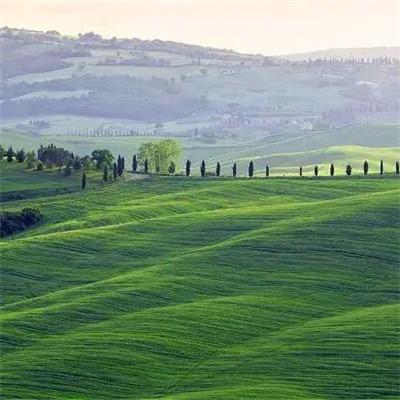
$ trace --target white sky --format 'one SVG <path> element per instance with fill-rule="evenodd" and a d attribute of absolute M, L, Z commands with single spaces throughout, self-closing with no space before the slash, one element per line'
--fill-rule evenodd
<path fill-rule="evenodd" d="M 41 30 L 55 29 L 64 34 L 75 34 L 94 31 L 106 37 L 136 37 L 144 39 L 152 39 L 157 38 L 238 50 L 245 52 L 269 54 L 281 54 L 340 47 L 400 46 L 400 0 L 0 0 L 0 25 Z"/>

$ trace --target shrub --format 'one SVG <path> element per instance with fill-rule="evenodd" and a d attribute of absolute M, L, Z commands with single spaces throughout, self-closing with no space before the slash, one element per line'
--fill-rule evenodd
<path fill-rule="evenodd" d="M 16 152 L 16 161 L 20 163 L 24 162 L 26 157 L 26 155 L 23 149 L 22 149 Z"/>
<path fill-rule="evenodd" d="M 29 169 L 30 169 L 34 168 L 36 159 L 35 152 L 33 151 L 31 151 L 26 154 L 26 160 L 25 158 L 26 163 L 26 167 Z"/>
<path fill-rule="evenodd" d="M 36 170 L 38 171 L 42 171 L 44 170 L 44 166 L 43 162 L 39 161 L 38 162 L 36 166 Z"/>
<path fill-rule="evenodd" d="M 170 174 L 174 174 L 176 170 L 176 165 L 172 160 L 168 169 L 168 171 Z"/>
<path fill-rule="evenodd" d="M 15 152 L 13 150 L 11 146 L 10 146 L 7 151 L 6 154 L 7 158 L 7 162 L 12 162 L 13 160 L 14 155 L 15 157 Z"/>
<path fill-rule="evenodd" d="M 65 168 L 64 171 L 64 175 L 67 176 L 71 176 L 72 172 L 72 164 L 70 161 Z"/>
<path fill-rule="evenodd" d="M 18 212 L 6 212 L 0 213 L 0 236 L 2 237 L 10 235 L 14 233 L 22 231 L 37 223 L 42 220 L 42 215 L 38 209 L 32 208 L 25 208 Z"/>

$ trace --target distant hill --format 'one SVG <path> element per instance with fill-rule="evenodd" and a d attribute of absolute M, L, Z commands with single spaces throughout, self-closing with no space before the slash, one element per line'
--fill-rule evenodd
<path fill-rule="evenodd" d="M 68 136 L 80 144 L 88 138 L 95 143 L 106 138 L 124 137 L 132 143 L 138 138 L 173 137 L 181 139 L 189 147 L 196 148 L 200 146 L 242 147 L 243 141 L 258 140 L 265 144 L 276 138 L 284 138 L 293 146 L 279 151 L 298 151 L 299 138 L 349 126 L 361 126 L 378 121 L 391 122 L 399 120 L 400 104 L 400 78 L 399 67 L 398 48 L 341 49 L 295 55 L 280 58 L 238 53 L 234 51 L 168 41 L 119 38 L 106 39 L 93 32 L 81 34 L 75 37 L 65 36 L 56 31 L 42 32 L 22 29 L 2 28 L 0 32 L 0 68 L 2 79 L 0 86 L 0 127 L 29 135 L 29 140 L 43 136 Z M 345 144 L 369 145 L 367 139 L 361 141 L 353 135 Z M 329 134 L 332 140 L 320 147 L 342 144 Z M 308 60 L 298 63 L 295 57 Z"/>
<path fill-rule="evenodd" d="M 310 52 L 306 52 L 277 56 L 277 57 L 293 61 L 308 60 L 324 59 L 335 58 L 357 58 L 361 57 L 366 58 L 376 58 L 383 57 L 400 58 L 400 47 L 372 47 L 368 48 L 338 48 L 328 49 Z"/>

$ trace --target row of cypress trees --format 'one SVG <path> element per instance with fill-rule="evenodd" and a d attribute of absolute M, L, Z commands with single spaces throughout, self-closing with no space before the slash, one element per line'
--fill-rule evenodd
<path fill-rule="evenodd" d="M 113 164 L 113 179 L 116 180 L 118 176 L 122 175 L 125 169 L 125 159 L 119 155 L 116 163 Z M 187 159 L 185 166 L 185 175 L 190 177 L 191 171 L 191 161 Z M 103 181 L 107 182 L 110 179 L 107 165 L 105 165 L 103 171 Z M 248 176 L 251 178 L 254 174 L 254 165 L 253 161 L 250 161 L 248 167 Z M 203 159 L 200 166 L 200 173 L 202 177 L 206 176 L 206 164 Z M 136 155 L 133 155 L 132 171 L 136 172 L 138 167 L 138 163 Z M 369 164 L 366 159 L 363 164 L 363 171 L 364 175 L 367 175 L 369 171 Z M 215 172 L 215 176 L 219 177 L 221 173 L 221 164 L 217 161 Z M 349 163 L 345 168 L 345 172 L 348 176 L 352 175 L 352 167 Z M 237 163 L 235 162 L 232 167 L 232 177 L 237 177 Z M 86 175 L 83 171 L 81 185 L 83 191 L 86 186 Z M 331 163 L 329 172 L 330 176 L 335 176 L 335 167 L 333 163 Z M 396 161 L 395 166 L 395 172 L 398 176 L 400 173 L 400 165 L 399 161 Z M 384 173 L 384 163 L 381 159 L 379 169 L 382 176 Z M 148 173 L 148 161 L 147 158 L 144 162 L 144 172 Z M 314 168 L 314 176 L 319 176 L 319 168 L 317 164 Z M 270 167 L 266 165 L 265 173 L 268 178 L 270 174 Z M 303 167 L 299 166 L 299 175 L 303 177 Z"/>
<path fill-rule="evenodd" d="M 186 176 L 190 176 L 191 172 L 191 160 L 186 160 L 185 172 Z M 248 176 L 253 178 L 254 172 L 254 165 L 253 161 L 250 161 L 248 167 Z M 200 166 L 200 173 L 202 177 L 206 176 L 206 165 L 204 159 Z M 363 169 L 364 175 L 367 175 L 369 171 L 369 164 L 366 159 L 363 164 Z M 221 172 L 221 166 L 219 162 L 217 162 L 215 172 L 215 176 L 219 177 Z M 237 163 L 235 162 L 232 167 L 232 176 L 235 177 L 237 176 Z M 349 163 L 345 169 L 346 175 L 350 176 L 352 173 L 352 167 Z M 335 167 L 333 163 L 331 163 L 329 172 L 330 176 L 335 176 Z M 395 172 L 397 175 L 400 174 L 400 165 L 399 161 L 396 161 L 395 166 Z M 384 163 L 382 159 L 380 162 L 380 174 L 383 175 L 384 173 Z M 269 177 L 270 173 L 270 167 L 266 164 L 265 173 L 266 177 Z M 317 176 L 319 175 L 319 168 L 317 164 L 314 168 L 314 175 Z M 303 177 L 303 168 L 301 165 L 299 168 L 299 175 Z"/>

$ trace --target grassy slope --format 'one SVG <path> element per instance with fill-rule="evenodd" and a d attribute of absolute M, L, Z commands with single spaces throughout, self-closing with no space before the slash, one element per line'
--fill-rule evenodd
<path fill-rule="evenodd" d="M 14 162 L 8 164 L 5 160 L 0 163 L 1 184 L 0 189 L 0 193 L 5 193 L 19 191 L 28 191 L 46 189 L 52 189 L 70 187 L 80 187 L 80 180 L 78 174 L 75 174 L 71 177 L 66 177 L 63 173 L 59 174 L 54 170 L 49 171 L 45 170 L 41 172 L 38 171 L 25 169 L 23 164 L 18 165 Z"/>
<path fill-rule="evenodd" d="M 120 398 L 211 399 L 271 398 L 276 399 L 390 399 L 399 396 L 395 354 L 398 349 L 398 224 L 399 181 L 395 179 L 334 179 L 212 180 L 169 178 L 93 187 L 86 192 L 5 203 L 6 208 L 18 208 L 29 204 L 41 207 L 46 217 L 43 225 L 0 243 L 2 256 L 2 391 L 5 398 L 32 398 L 99 399 Z"/>

